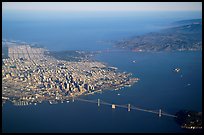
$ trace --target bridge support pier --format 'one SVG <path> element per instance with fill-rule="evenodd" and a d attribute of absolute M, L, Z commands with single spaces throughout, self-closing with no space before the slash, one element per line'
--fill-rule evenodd
<path fill-rule="evenodd" d="M 116 108 L 115 104 L 112 104 L 112 109 L 115 109 Z"/>
<path fill-rule="evenodd" d="M 128 104 L 128 111 L 130 111 L 130 104 Z"/>
<path fill-rule="evenodd" d="M 99 98 L 97 103 L 99 108 L 100 104 L 100 99 Z"/>
<path fill-rule="evenodd" d="M 159 110 L 159 116 L 160 118 L 162 114 L 162 110 L 160 108 Z"/>

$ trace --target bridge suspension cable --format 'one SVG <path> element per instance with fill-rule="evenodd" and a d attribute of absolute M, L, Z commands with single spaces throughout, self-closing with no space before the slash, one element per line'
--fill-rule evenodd
<path fill-rule="evenodd" d="M 76 100 L 81 101 L 92 103 L 94 103 L 98 105 L 98 108 L 101 104 L 106 105 L 112 106 L 112 109 L 115 109 L 117 107 L 124 108 L 128 109 L 129 112 L 131 109 L 134 110 L 146 112 L 153 113 L 159 115 L 160 118 L 162 115 L 172 117 L 177 117 L 177 116 L 170 114 L 167 113 L 161 110 L 162 109 L 156 110 L 150 110 L 137 107 L 134 106 L 130 104 L 121 104 L 123 105 L 111 103 L 98 99 L 96 100 L 97 99 L 91 100 L 79 98 L 75 98 Z"/>

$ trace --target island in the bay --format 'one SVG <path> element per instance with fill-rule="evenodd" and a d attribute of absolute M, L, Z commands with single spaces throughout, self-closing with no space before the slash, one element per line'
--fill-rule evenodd
<path fill-rule="evenodd" d="M 182 126 L 180 127 L 186 129 L 201 130 L 202 128 L 202 112 L 199 112 L 187 110 L 181 110 L 176 113 L 177 118 L 176 116 L 176 121 Z"/>
<path fill-rule="evenodd" d="M 138 78 L 131 77 L 131 73 L 119 72 L 116 67 L 110 67 L 104 63 L 89 59 L 89 56 L 93 54 L 82 51 L 74 51 L 52 52 L 47 50 L 47 49 L 27 44 L 21 44 L 13 42 L 5 41 L 4 40 L 3 45 L 4 45 L 2 54 L 3 58 L 2 63 L 2 103 L 5 103 L 7 101 L 11 101 L 15 105 L 26 105 L 40 103 L 43 101 L 49 101 L 51 104 L 60 101 L 64 101 L 81 95 L 85 95 L 90 94 L 104 90 L 116 90 L 126 86 L 130 86 L 139 80 Z"/>

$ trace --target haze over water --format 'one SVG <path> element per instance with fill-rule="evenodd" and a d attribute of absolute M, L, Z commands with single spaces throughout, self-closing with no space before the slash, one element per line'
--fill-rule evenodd
<path fill-rule="evenodd" d="M 2 28 L 2 39 L 24 41 L 30 43 L 37 43 L 44 46 L 50 50 L 58 51 L 65 50 L 86 50 L 90 51 L 101 50 L 105 50 L 112 47 L 113 44 L 103 43 L 99 41 L 107 41 L 111 40 L 116 41 L 154 31 L 160 30 L 169 26 L 172 22 L 182 20 L 189 19 L 202 18 L 202 13 L 198 11 L 167 11 L 163 12 L 159 11 L 152 12 L 148 11 L 125 11 L 127 12 L 117 11 L 108 12 L 101 11 L 93 12 L 89 11 L 85 12 L 71 12 L 67 13 L 63 12 L 26 12 L 21 11 L 17 12 L 8 11 L 3 13 Z M 144 52 L 140 53 L 128 52 L 107 52 L 96 55 L 94 59 L 107 63 L 108 65 L 118 67 L 119 71 L 131 72 L 134 77 L 139 77 L 140 81 L 131 87 L 124 88 L 117 91 L 105 91 L 101 94 L 90 95 L 82 98 L 93 99 L 100 99 L 106 101 L 119 104 L 132 104 L 147 109 L 157 110 L 161 109 L 169 113 L 173 114 L 182 109 L 202 111 L 202 58 L 202 54 L 199 50 L 198 52 Z M 28 106 L 14 106 L 8 103 L 3 106 L 2 117 L 3 132 L 157 132 L 189 132 L 188 130 L 184 130 L 171 118 L 163 116 L 160 118 L 154 114 L 132 110 L 129 113 L 126 109 L 120 108 L 112 110 L 110 106 L 101 106 L 99 109 L 96 104 L 91 104 L 84 102 L 77 101 L 73 102 L 53 105 L 51 105 L 46 102 L 36 106 L 32 105 Z M 175 67 L 180 67 L 182 71 L 178 73 L 172 72 Z M 131 62 L 136 59 L 136 63 Z"/>

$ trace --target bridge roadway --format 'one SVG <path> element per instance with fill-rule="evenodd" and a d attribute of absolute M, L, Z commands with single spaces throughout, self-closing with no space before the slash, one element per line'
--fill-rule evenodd
<path fill-rule="evenodd" d="M 128 107 L 128 105 L 127 104 L 125 105 L 113 104 L 100 100 L 100 104 L 112 106 L 112 105 L 116 105 L 114 106 L 117 107 L 123 108 L 130 109 L 140 111 L 152 113 L 159 115 L 161 117 L 162 115 L 170 117 L 172 117 L 176 118 L 177 116 L 167 113 L 163 111 L 162 110 L 160 115 L 160 111 L 156 110 L 149 110 L 140 108 L 133 106 L 134 105 L 129 106 L 129 108 Z M 86 102 L 97 104 L 99 105 L 97 100 L 90 100 L 78 98 L 74 98 L 72 99 L 74 103 L 74 99 L 75 100 Z"/>
<path fill-rule="evenodd" d="M 136 107 L 132 105 L 130 107 L 129 105 L 129 110 L 130 109 L 146 112 L 153 113 L 159 115 L 160 112 L 157 110 L 149 110 Z M 115 105 L 115 107 L 125 108 L 128 109 L 128 106 L 128 105 L 122 105 L 109 103 L 104 101 L 100 100 L 100 103 L 99 104 L 108 105 L 110 106 Z M 78 98 L 74 98 L 74 100 L 82 101 L 91 103 L 98 104 L 98 100 L 97 102 L 97 100 L 90 100 Z M 177 117 L 177 116 L 167 113 L 163 111 L 161 111 L 161 115 L 172 117 Z"/>

